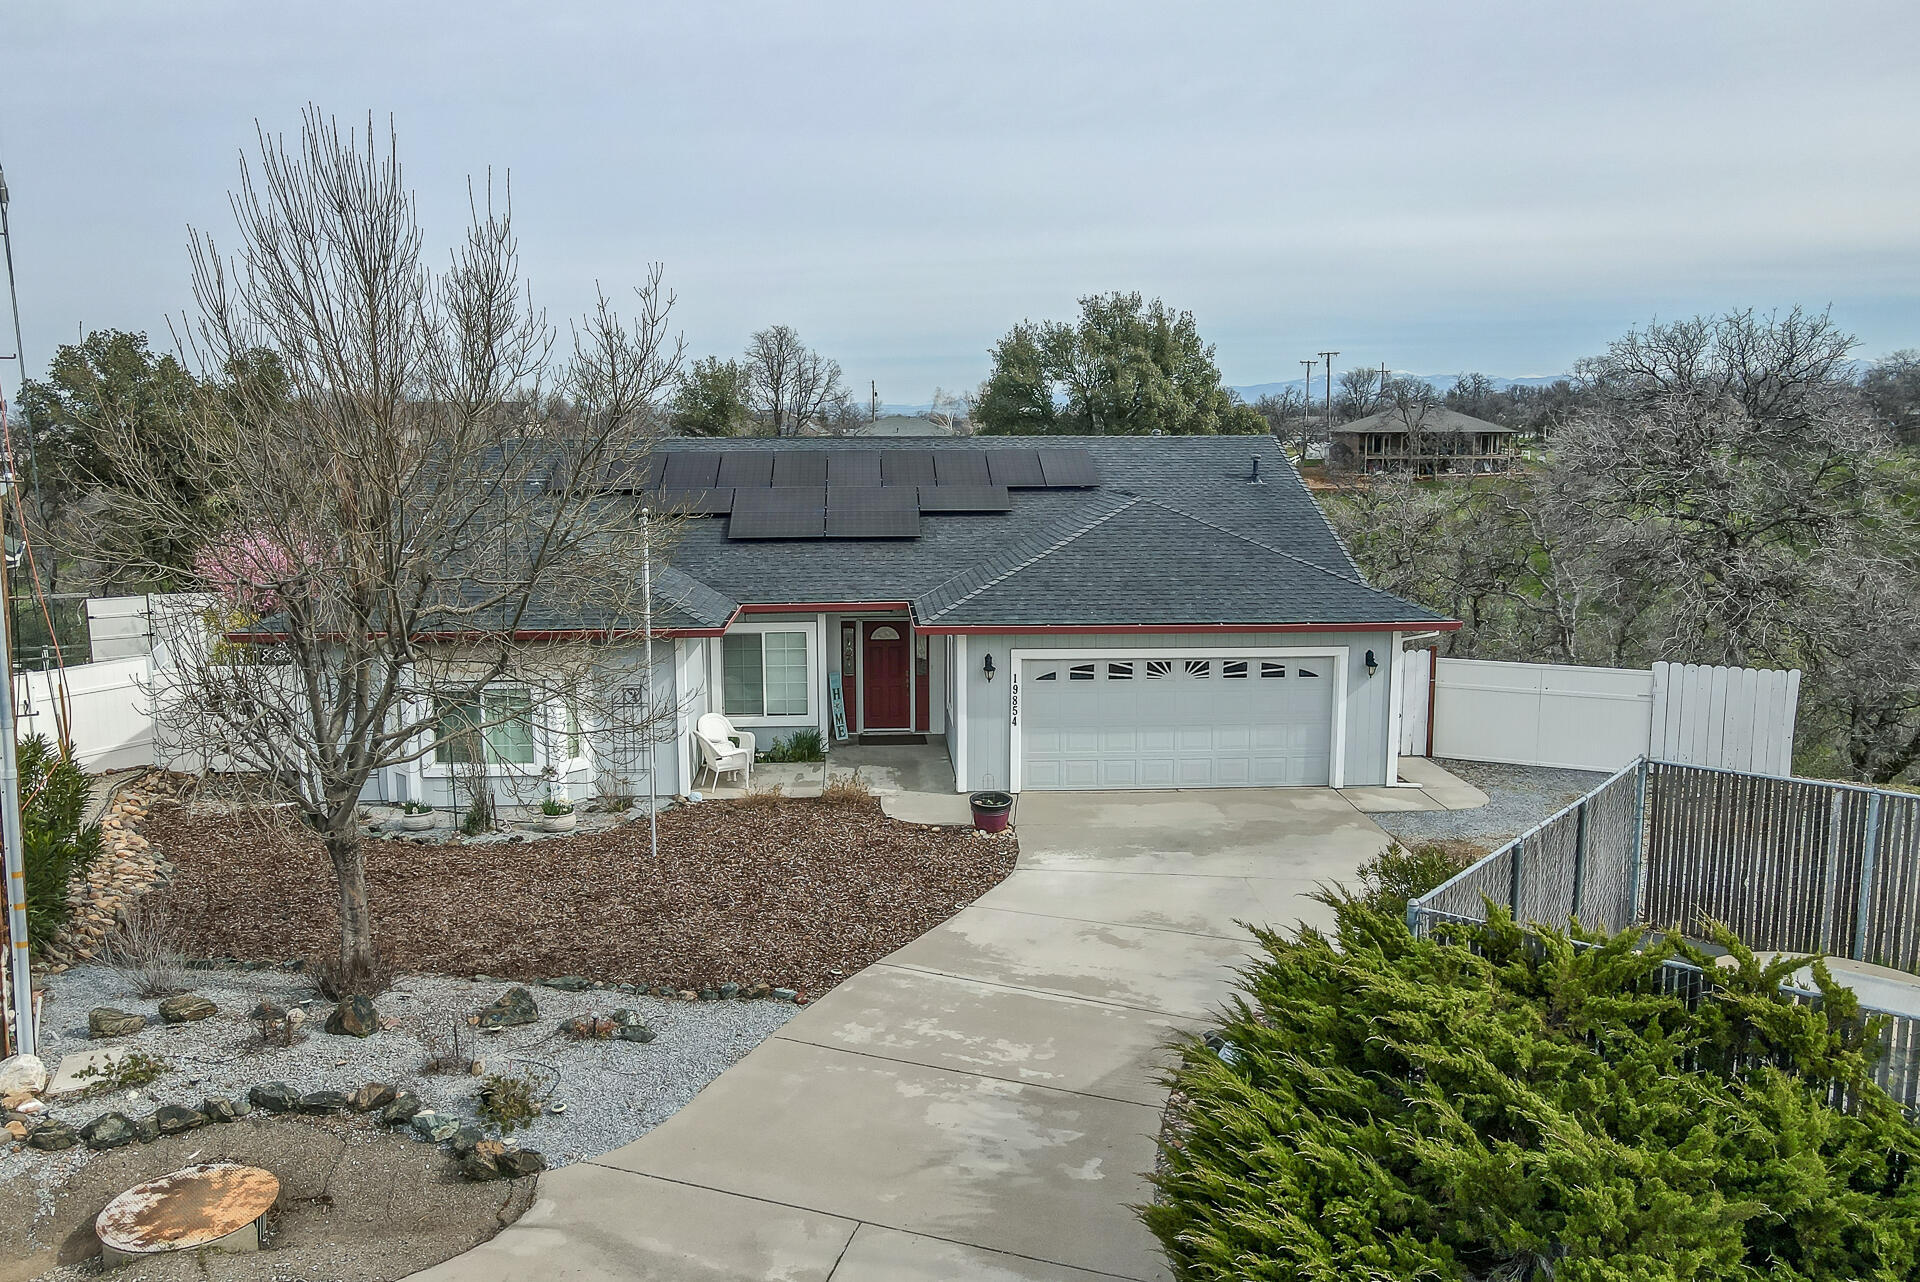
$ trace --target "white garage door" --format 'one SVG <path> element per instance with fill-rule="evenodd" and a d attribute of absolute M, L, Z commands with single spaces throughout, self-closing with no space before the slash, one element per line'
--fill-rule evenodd
<path fill-rule="evenodd" d="M 1331 657 L 1265 658 L 1213 654 L 1121 659 L 1064 654 L 1058 659 L 1023 659 L 1019 691 L 1023 788 L 1050 790 L 1262 786 L 1327 786 L 1330 779 L 1335 664 Z"/>

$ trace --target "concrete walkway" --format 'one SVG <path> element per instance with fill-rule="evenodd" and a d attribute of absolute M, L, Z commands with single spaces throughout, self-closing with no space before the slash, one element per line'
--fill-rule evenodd
<path fill-rule="evenodd" d="M 628 1147 L 541 1177 L 536 1205 L 490 1243 L 419 1276 L 436 1282 L 775 1279 L 785 1282 L 924 1282 L 962 1278 L 1030 1282 L 1167 1278 L 1163 1256 L 1130 1207 L 1147 1200 L 1164 1092 L 1155 1082 L 1171 1034 L 1205 1024 L 1250 946 L 1238 919 L 1326 922 L 1327 910 L 1305 898 L 1323 881 L 1346 880 L 1389 839 L 1348 800 L 1325 790 L 1227 790 L 1200 792 L 1023 795 L 1016 814 L 1023 855 L 1010 878 L 946 923 L 851 978 L 793 1019 L 660 1127 Z"/>

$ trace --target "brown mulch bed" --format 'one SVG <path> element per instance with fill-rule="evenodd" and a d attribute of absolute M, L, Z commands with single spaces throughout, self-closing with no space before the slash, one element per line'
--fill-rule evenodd
<path fill-rule="evenodd" d="M 476 846 L 369 840 L 364 845 L 376 941 L 383 958 L 400 972 L 490 976 L 530 980 L 562 975 L 690 988 L 730 981 L 791 987 L 814 995 L 927 931 L 1008 876 L 1016 856 L 1013 840 L 978 840 L 970 830 L 921 828 L 887 819 L 873 803 L 850 805 L 791 799 L 770 803 L 712 801 L 660 815 L 658 862 L 651 861 L 644 823 L 589 835 Z M 285 814 L 198 814 L 177 806 L 158 806 L 140 830 L 177 866 L 159 900 L 193 957 L 272 961 L 324 956 L 337 949 L 337 901 L 329 863 L 317 838 Z"/>

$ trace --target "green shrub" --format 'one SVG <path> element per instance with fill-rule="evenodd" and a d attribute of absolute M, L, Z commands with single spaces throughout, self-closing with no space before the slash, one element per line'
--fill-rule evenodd
<path fill-rule="evenodd" d="M 1181 1046 L 1155 1204 L 1141 1210 L 1182 1279 L 1422 1279 L 1426 1280 L 1887 1279 L 1920 1277 L 1920 1134 L 1871 1080 L 1857 1001 L 1815 965 L 1823 1005 L 1791 1005 L 1777 985 L 1805 959 L 1762 964 L 1727 934 L 1719 991 L 1691 1007 L 1657 987 L 1659 963 L 1675 954 L 1712 968 L 1692 946 L 1635 932 L 1587 936 L 1584 949 L 1563 933 L 1521 931 L 1508 915 L 1456 932 L 1460 942 L 1414 939 L 1399 917 L 1357 898 L 1332 895 L 1338 937 L 1259 935 L 1264 954 L 1244 972 L 1216 1052 L 1197 1039 Z M 1848 1113 L 1829 1104 L 1835 1086 L 1857 1101 Z"/>
<path fill-rule="evenodd" d="M 769 762 L 783 763 L 821 762 L 825 760 L 824 743 L 820 733 L 816 728 L 797 731 L 773 742 L 765 752 L 764 759 Z"/>
<path fill-rule="evenodd" d="M 1431 841 L 1417 844 L 1409 848 L 1393 842 L 1361 866 L 1362 895 L 1379 910 L 1404 918 L 1408 902 L 1445 882 L 1487 853 L 1486 847 L 1460 841 Z"/>
<path fill-rule="evenodd" d="M 67 897 L 70 882 L 84 875 L 103 848 L 99 825 L 81 826 L 89 801 L 90 777 L 69 759 L 64 759 L 48 740 L 37 734 L 19 742 L 17 753 L 20 789 L 29 940 L 32 950 L 44 950 L 71 915 Z"/>

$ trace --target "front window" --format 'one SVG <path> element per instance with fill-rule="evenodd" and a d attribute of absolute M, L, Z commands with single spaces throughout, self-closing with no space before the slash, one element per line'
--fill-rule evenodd
<path fill-rule="evenodd" d="M 722 644 L 723 673 L 722 690 L 724 708 L 727 715 L 748 717 L 803 716 L 808 714 L 808 687 L 807 634 L 801 631 L 728 634 Z"/>
<path fill-rule="evenodd" d="M 484 757 L 489 764 L 531 765 L 535 759 L 531 695 L 524 689 L 504 688 L 486 690 L 478 700 L 436 700 L 437 727 L 434 760 L 440 764 L 474 764 L 479 745 L 484 741 Z"/>

